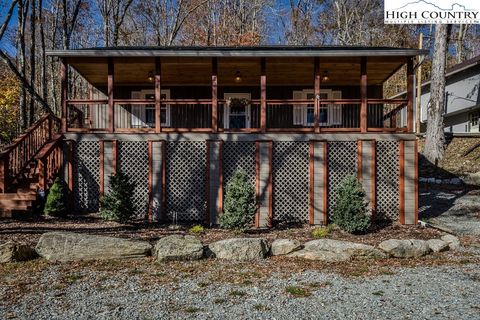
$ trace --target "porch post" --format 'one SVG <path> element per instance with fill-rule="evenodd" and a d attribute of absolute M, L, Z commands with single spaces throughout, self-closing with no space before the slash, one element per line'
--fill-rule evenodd
<path fill-rule="evenodd" d="M 155 132 L 160 134 L 161 130 L 161 60 L 158 56 L 155 59 Z"/>
<path fill-rule="evenodd" d="M 361 60 L 361 72 L 360 87 L 361 99 L 360 120 L 360 128 L 362 133 L 367 132 L 367 61 L 366 57 L 362 57 Z"/>
<path fill-rule="evenodd" d="M 320 107 L 320 70 L 319 58 L 315 56 L 314 61 L 314 95 L 315 99 L 314 106 L 314 129 L 315 133 L 320 131 L 319 125 Z"/>
<path fill-rule="evenodd" d="M 212 121 L 211 125 L 212 131 L 214 133 L 218 131 L 218 81 L 217 77 L 218 69 L 218 61 L 216 57 L 213 57 L 211 62 L 212 64 L 212 116 L 211 121 Z"/>
<path fill-rule="evenodd" d="M 110 132 L 114 132 L 114 103 L 113 98 L 114 100 L 114 92 L 113 94 L 114 87 L 114 67 L 113 58 L 108 58 L 108 72 L 107 83 L 108 105 L 108 131 Z"/>
<path fill-rule="evenodd" d="M 407 131 L 409 132 L 413 132 L 413 111 L 414 89 L 414 83 L 413 62 L 413 58 L 409 57 L 407 61 L 407 97 L 408 101 L 407 106 Z"/>
<path fill-rule="evenodd" d="M 266 58 L 262 57 L 260 62 L 261 66 L 261 75 L 260 79 L 261 93 L 261 103 L 260 108 L 261 106 L 261 111 L 260 122 L 261 132 L 264 133 L 266 132 L 266 120 L 267 114 L 266 93 Z"/>
<path fill-rule="evenodd" d="M 61 105 L 62 109 L 61 126 L 62 132 L 66 132 L 67 130 L 67 122 L 68 112 L 67 108 L 68 90 L 68 68 L 67 63 L 65 59 L 61 59 L 60 62 L 61 62 L 60 69 L 61 91 Z"/>

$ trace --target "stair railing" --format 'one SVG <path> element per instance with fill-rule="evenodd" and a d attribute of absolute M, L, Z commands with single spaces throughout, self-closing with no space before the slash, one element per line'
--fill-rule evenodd
<path fill-rule="evenodd" d="M 5 193 L 10 187 L 15 178 L 25 169 L 28 164 L 38 152 L 53 136 L 58 129 L 59 121 L 53 114 L 45 114 L 36 122 L 1 152 L 0 153 L 0 193 Z"/>
<path fill-rule="evenodd" d="M 39 177 L 38 178 L 38 189 L 43 191 L 47 190 L 49 185 L 50 185 L 61 170 L 62 162 L 62 143 L 64 139 L 63 135 L 58 134 L 53 137 L 53 139 L 42 148 L 35 157 L 36 162 L 37 161 Z"/>

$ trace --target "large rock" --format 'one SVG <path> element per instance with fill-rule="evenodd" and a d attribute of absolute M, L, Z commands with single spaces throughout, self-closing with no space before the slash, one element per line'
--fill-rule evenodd
<path fill-rule="evenodd" d="M 35 249 L 40 256 L 50 261 L 65 261 L 88 260 L 99 260 L 143 257 L 150 254 L 152 246 L 148 242 L 93 235 L 82 234 L 66 232 L 50 232 L 42 235 Z"/>
<path fill-rule="evenodd" d="M 232 260 L 253 260 L 260 259 L 264 259 L 269 250 L 268 242 L 264 239 L 256 238 L 233 238 L 214 242 L 208 246 L 212 257 L 223 259 Z"/>
<path fill-rule="evenodd" d="M 322 250 L 311 251 L 311 250 L 304 249 L 297 251 L 293 252 L 287 255 L 287 257 L 297 258 L 301 258 L 309 260 L 315 260 L 327 262 L 341 262 L 350 260 L 352 258 L 352 254 L 345 252 L 334 252 Z"/>
<path fill-rule="evenodd" d="M 370 245 L 366 245 L 364 244 L 338 240 L 328 239 L 318 239 L 320 240 L 315 240 L 305 243 L 304 249 L 308 251 L 326 251 L 336 253 L 346 253 L 352 257 L 361 258 L 385 258 L 386 256 L 383 252 Z"/>
<path fill-rule="evenodd" d="M 298 240 L 282 239 L 276 239 L 278 240 L 274 240 L 271 246 L 271 254 L 275 256 L 280 255 L 286 255 L 302 248 L 301 244 Z"/>
<path fill-rule="evenodd" d="M 430 239 L 426 241 L 430 249 L 434 252 L 440 252 L 445 251 L 449 249 L 449 247 L 448 243 L 442 240 L 438 239 Z"/>
<path fill-rule="evenodd" d="M 455 236 L 449 234 L 442 236 L 441 239 L 446 242 L 451 250 L 455 250 L 459 248 L 461 245 L 459 238 Z"/>
<path fill-rule="evenodd" d="M 25 244 L 9 241 L 0 245 L 0 263 L 14 262 L 31 260 L 37 257 L 37 255 L 35 251 L 32 247 Z"/>
<path fill-rule="evenodd" d="M 390 256 L 398 258 L 404 258 L 419 257 L 427 255 L 431 250 L 428 245 L 426 241 L 413 239 L 407 240 L 389 239 L 379 244 L 379 248 L 385 252 Z"/>
<path fill-rule="evenodd" d="M 184 236 L 180 235 L 173 235 L 162 238 L 157 241 L 153 250 L 153 254 L 157 261 L 175 261 L 198 260 L 203 257 L 203 245 L 200 240 L 193 236 L 189 235 Z"/>

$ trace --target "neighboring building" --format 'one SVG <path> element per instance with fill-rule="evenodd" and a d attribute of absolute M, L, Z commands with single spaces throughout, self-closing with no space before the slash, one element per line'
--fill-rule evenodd
<path fill-rule="evenodd" d="M 60 58 L 62 86 L 62 134 L 68 142 L 50 146 L 62 150 L 62 165 L 51 167 L 45 159 L 42 188 L 46 188 L 52 173 L 61 169 L 73 196 L 73 207 L 79 212 L 93 212 L 98 210 L 100 197 L 108 188 L 108 176 L 117 171 L 125 172 L 136 182 L 135 199 L 139 215 L 154 220 L 178 219 L 213 224 L 222 212 L 225 187 L 236 168 L 244 170 L 256 189 L 258 205 L 255 221 L 257 227 L 269 226 L 278 222 L 304 222 L 312 224 L 326 224 L 335 201 L 335 189 L 347 174 L 355 174 L 361 180 L 374 215 L 408 224 L 417 223 L 418 205 L 416 137 L 413 133 L 413 59 L 423 50 L 396 48 L 349 47 L 274 47 L 228 47 L 104 48 L 52 51 L 47 55 Z M 410 74 L 408 99 L 383 99 L 383 83 L 405 63 Z M 88 99 L 70 96 L 67 90 L 69 65 L 92 85 Z"/>
<path fill-rule="evenodd" d="M 446 77 L 444 123 L 446 132 L 459 133 L 479 132 L 480 102 L 480 55 L 454 66 L 446 72 Z M 421 131 L 425 133 L 427 118 L 427 110 L 430 99 L 430 80 L 422 84 L 421 107 Z M 407 94 L 405 92 L 395 97 Z"/>

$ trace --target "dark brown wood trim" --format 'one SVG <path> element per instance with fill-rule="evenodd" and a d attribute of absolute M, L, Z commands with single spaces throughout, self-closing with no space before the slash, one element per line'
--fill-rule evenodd
<path fill-rule="evenodd" d="M 357 178 L 361 183 L 363 180 L 362 172 L 363 158 L 363 142 L 362 140 L 358 140 L 357 143 Z"/>
<path fill-rule="evenodd" d="M 314 131 L 318 133 L 319 132 L 320 132 L 319 122 L 320 108 L 320 100 L 319 102 L 320 92 L 321 79 L 320 72 L 320 61 L 318 57 L 314 57 L 314 94 L 315 98 L 314 113 Z"/>
<path fill-rule="evenodd" d="M 419 199 L 418 178 L 419 174 L 418 159 L 418 140 L 415 140 L 414 145 L 414 163 L 415 169 L 414 167 L 415 172 L 414 173 L 415 193 L 414 203 L 415 217 L 415 224 L 418 224 L 419 210 L 419 202 L 418 204 Z"/>
<path fill-rule="evenodd" d="M 413 120 L 413 111 L 414 89 L 414 76 L 413 63 L 413 59 L 411 56 L 407 61 L 407 98 L 408 102 L 407 103 L 407 128 L 408 132 L 412 132 L 414 131 Z"/>
<path fill-rule="evenodd" d="M 218 206 L 217 217 L 223 213 L 223 163 L 224 153 L 223 155 L 224 149 L 224 142 L 223 140 L 219 140 L 219 178 L 218 197 Z"/>
<path fill-rule="evenodd" d="M 99 190 L 100 196 L 103 196 L 104 194 L 104 151 L 104 140 L 102 140 L 98 143 L 100 143 L 99 148 L 100 146 L 100 169 L 99 186 Z"/>
<path fill-rule="evenodd" d="M 309 224 L 312 225 L 314 224 L 314 145 L 315 143 L 312 139 L 309 143 Z"/>
<path fill-rule="evenodd" d="M 148 140 L 148 169 L 149 167 L 148 176 L 148 221 L 151 222 L 153 221 L 153 161 L 152 157 L 153 153 L 153 142 L 152 140 Z"/>
<path fill-rule="evenodd" d="M 324 215 L 323 219 L 324 225 L 328 225 L 328 149 L 328 142 L 324 140 L 324 152 L 323 175 L 324 181 L 323 199 Z"/>
<path fill-rule="evenodd" d="M 210 225 L 210 210 L 211 208 L 210 189 L 211 182 L 210 177 L 210 154 L 211 148 L 210 144 L 213 142 L 211 140 L 207 140 L 209 141 L 206 141 L 206 168 L 205 172 L 206 176 L 206 212 L 205 219 L 206 225 Z"/>
<path fill-rule="evenodd" d="M 112 174 L 116 174 L 117 172 L 117 163 L 118 165 L 117 156 L 118 155 L 117 148 L 117 140 L 112 140 Z"/>
<path fill-rule="evenodd" d="M 155 91 L 155 132 L 160 134 L 161 130 L 161 58 L 156 56 L 155 61 L 154 89 Z"/>
<path fill-rule="evenodd" d="M 371 148 L 372 148 L 371 152 L 372 156 L 371 161 L 371 202 L 372 218 L 375 218 L 376 214 L 376 140 L 372 139 L 374 140 L 371 140 Z"/>
<path fill-rule="evenodd" d="M 218 128 L 218 61 L 216 57 L 212 58 L 212 93 L 212 122 L 211 126 L 212 132 L 217 132 Z"/>
<path fill-rule="evenodd" d="M 360 124 L 361 132 L 367 132 L 367 90 L 368 86 L 367 79 L 367 61 L 366 57 L 362 57 L 361 60 L 361 64 L 360 87 L 361 99 L 360 120 Z"/>
<path fill-rule="evenodd" d="M 266 120 L 267 116 L 267 105 L 266 92 L 267 88 L 266 69 L 266 58 L 262 57 L 260 62 L 261 66 L 260 75 L 261 73 L 260 80 L 260 85 L 261 97 L 260 106 L 261 110 L 260 115 L 260 122 L 261 132 L 265 134 L 267 126 Z"/>
<path fill-rule="evenodd" d="M 166 208 L 167 210 L 166 201 L 166 162 L 167 158 L 166 151 L 166 141 L 161 139 L 160 144 L 161 142 L 162 163 L 162 180 L 161 211 L 161 216 L 158 218 L 162 221 L 166 221 L 167 219 L 167 215 Z"/>
<path fill-rule="evenodd" d="M 68 141 L 67 144 L 67 156 L 68 176 L 68 202 L 69 208 L 73 209 L 73 187 L 74 183 L 73 178 L 74 180 L 73 167 L 73 141 Z"/>
<path fill-rule="evenodd" d="M 255 179 L 256 183 L 256 206 L 255 223 L 255 227 L 257 228 L 259 227 L 260 219 L 260 202 L 259 204 L 260 198 L 260 157 L 259 153 L 260 149 L 260 141 L 256 141 L 256 175 Z"/>
<path fill-rule="evenodd" d="M 273 226 L 273 162 L 273 141 L 269 140 L 271 141 L 268 141 L 269 149 L 269 181 L 268 190 L 269 194 L 268 203 L 268 221 L 267 226 L 270 228 L 274 227 Z"/>
<path fill-rule="evenodd" d="M 115 116 L 114 107 L 114 65 L 113 58 L 108 58 L 108 67 L 107 84 L 108 106 L 108 131 L 110 132 L 114 132 L 115 120 L 114 121 Z"/>
<path fill-rule="evenodd" d="M 405 146 L 405 142 L 404 140 L 400 140 L 399 145 L 399 221 L 401 224 L 405 224 L 405 182 L 404 178 L 405 158 L 404 154 Z"/>
<path fill-rule="evenodd" d="M 67 63 L 65 59 L 61 59 L 60 62 L 60 72 L 61 94 L 61 105 L 62 109 L 61 128 L 62 132 L 67 132 L 68 128 L 67 117 L 68 119 L 67 99 L 68 101 L 68 67 Z"/>

